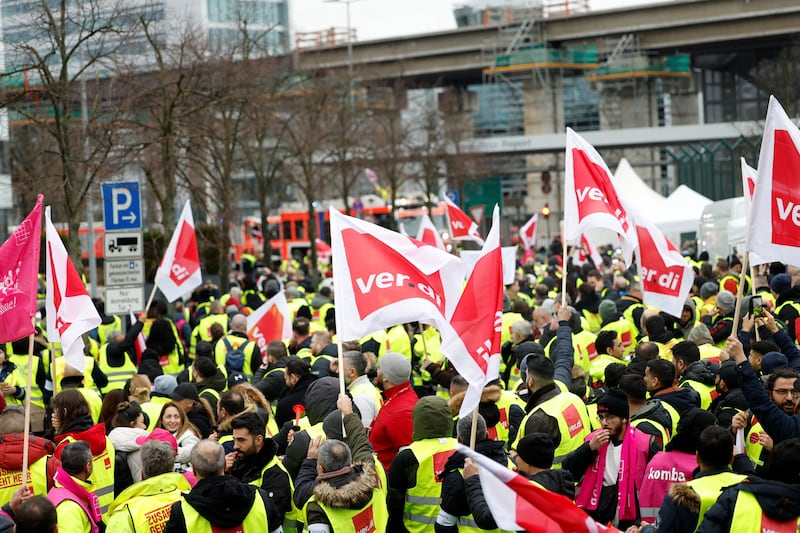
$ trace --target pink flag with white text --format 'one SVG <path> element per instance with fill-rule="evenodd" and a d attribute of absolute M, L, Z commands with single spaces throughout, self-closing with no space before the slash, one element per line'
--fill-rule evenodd
<path fill-rule="evenodd" d="M 0 274 L 2 278 L 0 285 L 0 343 L 14 341 L 30 335 L 34 333 L 33 318 L 36 312 L 41 236 L 43 195 L 38 195 L 35 207 L 0 248 Z"/>

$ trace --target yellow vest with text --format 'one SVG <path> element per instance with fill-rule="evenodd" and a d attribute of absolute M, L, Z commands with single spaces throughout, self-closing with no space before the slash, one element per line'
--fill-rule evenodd
<path fill-rule="evenodd" d="M 418 467 L 416 471 L 416 485 L 407 489 L 405 496 L 404 524 L 410 533 L 423 533 L 432 531 L 439 512 L 441 488 L 441 481 L 438 476 L 443 470 L 447 460 L 455 451 L 457 442 L 455 438 L 429 438 L 413 442 L 406 448 L 412 451 L 418 462 Z"/>
<path fill-rule="evenodd" d="M 100 348 L 97 364 L 99 369 L 105 374 L 108 379 L 108 384 L 101 389 L 102 394 L 105 394 L 112 390 L 123 389 L 126 383 L 137 371 L 137 367 L 126 353 L 123 365 L 119 367 L 113 367 L 109 365 L 107 352 L 109 344 L 105 343 Z"/>
<path fill-rule="evenodd" d="M 240 531 L 243 533 L 264 533 L 268 531 L 269 524 L 263 500 L 260 493 L 256 492 L 253 504 L 245 519 L 239 527 L 231 530 L 234 531 Z M 185 523 L 186 531 L 193 533 L 212 533 L 212 525 L 196 511 L 189 503 L 184 500 L 179 500 L 183 513 Z"/>
<path fill-rule="evenodd" d="M 724 488 L 737 484 L 746 478 L 746 476 L 729 472 L 722 472 L 717 474 L 701 477 L 690 481 L 685 484 L 690 487 L 700 496 L 700 510 L 697 524 L 695 531 L 703 520 L 705 514 L 717 500 L 721 494 Z"/>
<path fill-rule="evenodd" d="M 181 499 L 183 491 L 191 491 L 191 486 L 186 478 L 180 473 L 170 472 L 146 479 L 127 488 L 114 500 L 109 509 L 109 517 L 107 523 L 107 531 L 112 532 L 149 533 L 153 531 L 162 531 L 170 517 L 172 505 Z"/>
<path fill-rule="evenodd" d="M 51 456 L 43 456 L 35 462 L 29 465 L 26 478 L 26 485 L 32 489 L 34 495 L 46 496 L 48 491 L 48 485 L 47 462 Z M 4 504 L 10 502 L 14 492 L 22 486 L 22 474 L 21 470 L 8 470 L 0 468 L 0 503 Z"/>
<path fill-rule="evenodd" d="M 313 501 L 317 503 L 325 513 L 331 525 L 331 531 L 337 533 L 375 533 L 385 531 L 388 523 L 388 512 L 385 495 L 380 489 L 376 488 L 370 501 L 363 507 L 359 509 L 338 508 L 330 507 L 320 502 L 313 496 L 309 499 L 309 503 Z M 303 512 L 303 522 L 308 526 L 307 513 L 308 502 Z"/>
<path fill-rule="evenodd" d="M 568 454 L 578 448 L 584 441 L 585 437 L 591 433 L 591 423 L 586 407 L 580 397 L 568 392 L 560 392 L 559 394 L 539 405 L 526 415 L 521 424 L 514 443 L 511 449 L 516 449 L 519 442 L 524 436 L 524 429 L 530 416 L 535 412 L 541 410 L 551 417 L 555 418 L 558 424 L 560 435 L 560 442 L 554 453 L 553 468 L 560 468 L 561 464 Z"/>
<path fill-rule="evenodd" d="M 783 522 L 779 522 L 765 515 L 754 495 L 741 489 L 738 494 L 733 513 L 730 531 L 737 533 L 764 533 L 772 531 L 800 531 L 800 517 Z"/>
<path fill-rule="evenodd" d="M 517 394 L 511 391 L 501 390 L 501 394 L 496 403 L 500 416 L 500 421 L 494 426 L 497 434 L 496 440 L 508 443 L 510 430 L 509 413 L 512 405 L 517 405 L 524 410 L 525 404 Z"/>

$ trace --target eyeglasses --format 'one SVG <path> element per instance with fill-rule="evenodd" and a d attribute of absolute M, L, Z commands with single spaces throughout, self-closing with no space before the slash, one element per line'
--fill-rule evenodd
<path fill-rule="evenodd" d="M 794 389 L 773 389 L 773 393 L 778 395 L 781 396 L 785 396 L 790 394 L 794 397 L 800 397 L 800 392 L 799 392 Z"/>

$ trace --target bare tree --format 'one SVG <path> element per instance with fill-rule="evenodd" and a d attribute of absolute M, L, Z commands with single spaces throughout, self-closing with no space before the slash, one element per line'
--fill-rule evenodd
<path fill-rule="evenodd" d="M 40 163 L 15 164 L 15 168 L 36 167 L 42 172 L 34 183 L 24 184 L 45 192 L 58 190 L 58 194 L 48 194 L 48 202 L 55 204 L 56 213 L 64 213 L 70 231 L 68 244 L 72 257 L 79 265 L 81 251 L 79 228 L 84 215 L 84 202 L 97 178 L 111 175 L 119 166 L 117 147 L 123 129 L 119 127 L 119 115 L 114 104 L 114 82 L 103 78 L 110 70 L 110 57 L 124 50 L 128 38 L 137 30 L 128 18 L 122 19 L 125 13 L 119 0 L 50 1 L 41 0 L 35 9 L 5 20 L 6 25 L 19 29 L 5 34 L 7 72 L 24 82 L 22 98 L 19 91 L 4 96 L 12 118 L 11 141 L 36 138 L 43 139 L 42 131 L 53 141 L 44 143 L 41 151 L 30 155 L 39 156 Z M 19 157 L 23 148 L 18 145 L 11 152 Z M 17 136 L 19 126 L 29 131 Z"/>

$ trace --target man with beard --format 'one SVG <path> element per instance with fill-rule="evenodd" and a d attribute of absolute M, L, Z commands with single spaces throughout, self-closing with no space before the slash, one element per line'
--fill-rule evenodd
<path fill-rule="evenodd" d="M 230 469 L 231 475 L 245 483 L 254 485 L 263 489 L 269 494 L 281 519 L 292 509 L 292 491 L 289 475 L 276 454 L 276 446 L 273 440 L 265 437 L 265 422 L 257 413 L 245 413 L 234 418 L 231 422 L 231 426 L 235 445 L 233 453 L 226 455 L 226 469 Z"/>
<path fill-rule="evenodd" d="M 773 447 L 773 438 L 764 429 L 759 421 L 755 419 L 750 412 L 746 411 L 735 414 L 731 422 L 731 428 L 735 431 L 743 428 L 745 432 L 745 449 L 746 453 L 754 463 L 757 473 L 761 471 Z M 770 399 L 782 412 L 789 416 L 794 416 L 798 398 L 795 386 L 798 376 L 794 369 L 785 368 L 775 370 L 769 377 L 766 384 L 766 389 Z"/>

